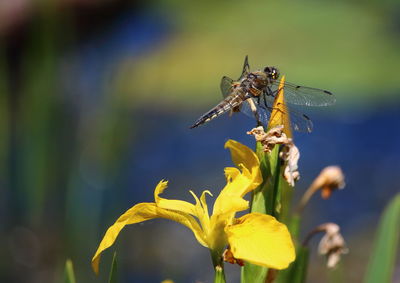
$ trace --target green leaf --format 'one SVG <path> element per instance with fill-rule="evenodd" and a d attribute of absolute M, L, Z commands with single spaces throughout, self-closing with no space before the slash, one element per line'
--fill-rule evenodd
<path fill-rule="evenodd" d="M 288 227 L 294 241 L 297 242 L 298 242 L 299 235 L 300 231 L 301 217 L 299 214 L 295 213 L 292 215 L 291 216 L 288 225 Z"/>
<path fill-rule="evenodd" d="M 289 267 L 289 268 L 280 272 L 277 281 L 277 283 L 304 283 L 306 282 L 309 257 L 309 248 L 304 246 L 300 246 L 297 250 L 296 260 Z"/>
<path fill-rule="evenodd" d="M 114 252 L 111 267 L 109 277 L 109 283 L 117 283 L 117 265 L 116 252 Z"/>
<path fill-rule="evenodd" d="M 242 269 L 241 278 L 241 283 L 264 283 L 267 274 L 268 268 L 263 267 L 256 265 L 251 264 L 249 263 L 245 263 L 245 265 Z"/>
<path fill-rule="evenodd" d="M 253 195 L 251 207 L 251 212 L 258 212 L 268 214 L 273 216 L 279 219 L 280 213 L 281 203 L 281 186 L 282 184 L 280 176 L 280 169 L 279 154 L 280 146 L 275 146 L 271 153 L 265 154 L 262 150 L 262 145 L 259 143 L 257 143 L 257 154 L 260 160 L 260 169 L 262 173 L 263 177 L 263 183 L 255 191 Z"/>
<path fill-rule="evenodd" d="M 400 227 L 400 194 L 397 194 L 385 209 L 378 228 L 373 250 L 372 251 L 364 280 L 365 283 L 386 282 L 392 282 L 392 277 L 398 248 Z"/>
<path fill-rule="evenodd" d="M 64 282 L 67 283 L 76 283 L 74 272 L 73 265 L 72 261 L 69 258 L 66 262 L 65 266 L 64 277 Z"/>

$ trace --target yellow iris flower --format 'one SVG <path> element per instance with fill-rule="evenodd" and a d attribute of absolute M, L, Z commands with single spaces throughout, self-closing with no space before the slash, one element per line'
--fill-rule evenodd
<path fill-rule="evenodd" d="M 242 197 L 256 188 L 262 183 L 262 178 L 259 159 L 252 150 L 236 141 L 230 140 L 224 146 L 230 149 L 233 161 L 238 168 L 232 167 L 225 168 L 225 174 L 227 183 L 215 201 L 212 216 L 209 215 L 206 199 L 207 194 L 211 195 L 210 191 L 204 191 L 199 198 L 190 190 L 195 200 L 195 204 L 184 201 L 163 199 L 159 196 L 167 187 L 167 181 L 160 181 L 156 187 L 154 193 L 155 202 L 137 204 L 124 213 L 106 232 L 92 260 L 92 267 L 97 275 L 101 253 L 113 244 L 121 230 L 127 225 L 137 223 L 156 218 L 166 218 L 182 224 L 190 229 L 199 243 L 210 249 L 213 254 L 221 255 L 228 244 L 235 258 L 259 265 L 276 269 L 285 269 L 295 258 L 295 252 L 291 237 L 286 226 L 278 221 L 272 216 L 258 213 L 250 213 L 236 219 L 235 213 L 249 208 L 249 203 Z"/>

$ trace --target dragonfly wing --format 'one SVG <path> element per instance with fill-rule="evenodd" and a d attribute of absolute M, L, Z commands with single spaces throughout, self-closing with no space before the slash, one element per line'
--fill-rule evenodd
<path fill-rule="evenodd" d="M 286 104 L 286 108 L 289 113 L 290 120 L 291 126 L 295 131 L 302 132 L 308 132 L 308 133 L 312 132 L 313 126 L 313 124 L 311 120 L 308 116 L 297 111 L 291 107 L 287 105 Z M 269 112 L 273 110 L 272 104 L 273 106 L 274 98 L 271 96 L 263 95 L 260 99 L 260 107 L 266 108 Z M 286 92 L 285 94 L 285 99 L 286 97 Z"/>
<path fill-rule="evenodd" d="M 250 67 L 248 61 L 248 56 L 246 55 L 243 67 L 242 73 L 238 80 L 238 81 L 242 78 L 246 76 L 250 73 Z"/>
<path fill-rule="evenodd" d="M 306 115 L 301 113 L 286 105 L 286 107 L 289 113 L 290 121 L 292 127 L 295 131 L 302 132 L 311 133 L 313 128 L 313 124 L 311 119 Z"/>
<path fill-rule="evenodd" d="M 267 126 L 270 118 L 270 111 L 267 109 L 261 107 L 258 103 L 256 98 L 250 98 L 242 102 L 239 108 L 242 113 L 249 117 L 253 119 L 254 120 L 255 118 L 257 122 L 263 124 L 261 125 Z"/>
<path fill-rule="evenodd" d="M 232 79 L 226 76 L 223 76 L 220 83 L 220 87 L 222 94 L 224 98 L 228 96 L 232 91 L 233 90 L 235 81 Z M 236 81 L 240 81 L 241 79 L 242 78 L 246 76 L 250 73 L 250 67 L 248 61 L 248 56 L 246 55 L 243 67 L 242 73 L 238 80 Z"/>
<path fill-rule="evenodd" d="M 233 88 L 233 83 L 234 83 L 233 79 L 230 78 L 226 76 L 223 76 L 220 83 L 220 87 L 223 97 L 225 98 L 232 92 Z"/>
<path fill-rule="evenodd" d="M 285 101 L 290 104 L 298 105 L 313 106 L 326 106 L 334 104 L 336 100 L 334 95 L 330 92 L 326 90 L 297 85 L 293 84 L 289 82 L 285 82 L 284 88 L 285 94 Z M 279 84 L 278 80 L 272 83 L 272 91 L 273 97 L 277 93 Z"/>

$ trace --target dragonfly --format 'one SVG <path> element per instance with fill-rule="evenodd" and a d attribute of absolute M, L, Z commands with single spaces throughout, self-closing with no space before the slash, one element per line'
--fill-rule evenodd
<path fill-rule="evenodd" d="M 246 55 L 241 76 L 236 81 L 224 75 L 221 80 L 220 87 L 223 96 L 223 100 L 210 110 L 201 116 L 190 128 L 194 128 L 206 123 L 228 112 L 232 113 L 239 112 L 256 119 L 259 125 L 267 126 L 273 108 L 272 106 L 279 89 L 279 83 L 280 71 L 275 67 L 267 66 L 262 70 L 258 70 L 251 72 L 247 57 Z M 333 105 L 336 100 L 331 91 L 298 85 L 288 82 L 284 82 L 283 88 L 285 95 L 285 103 L 293 105 L 306 106 L 326 106 Z M 311 132 L 313 127 L 311 119 L 306 115 L 298 112 L 288 105 L 286 105 L 293 129 L 300 132 Z"/>

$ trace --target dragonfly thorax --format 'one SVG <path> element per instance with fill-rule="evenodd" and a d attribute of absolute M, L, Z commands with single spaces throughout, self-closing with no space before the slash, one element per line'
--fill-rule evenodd
<path fill-rule="evenodd" d="M 260 71 L 256 71 L 248 74 L 241 82 L 241 87 L 246 91 L 247 91 L 252 88 L 256 89 L 259 93 L 260 92 L 269 84 L 269 79 L 264 72 Z"/>
<path fill-rule="evenodd" d="M 274 80 L 278 79 L 280 74 L 278 69 L 274 67 L 268 67 L 268 66 L 264 68 L 264 72 L 266 73 L 267 77 Z"/>

